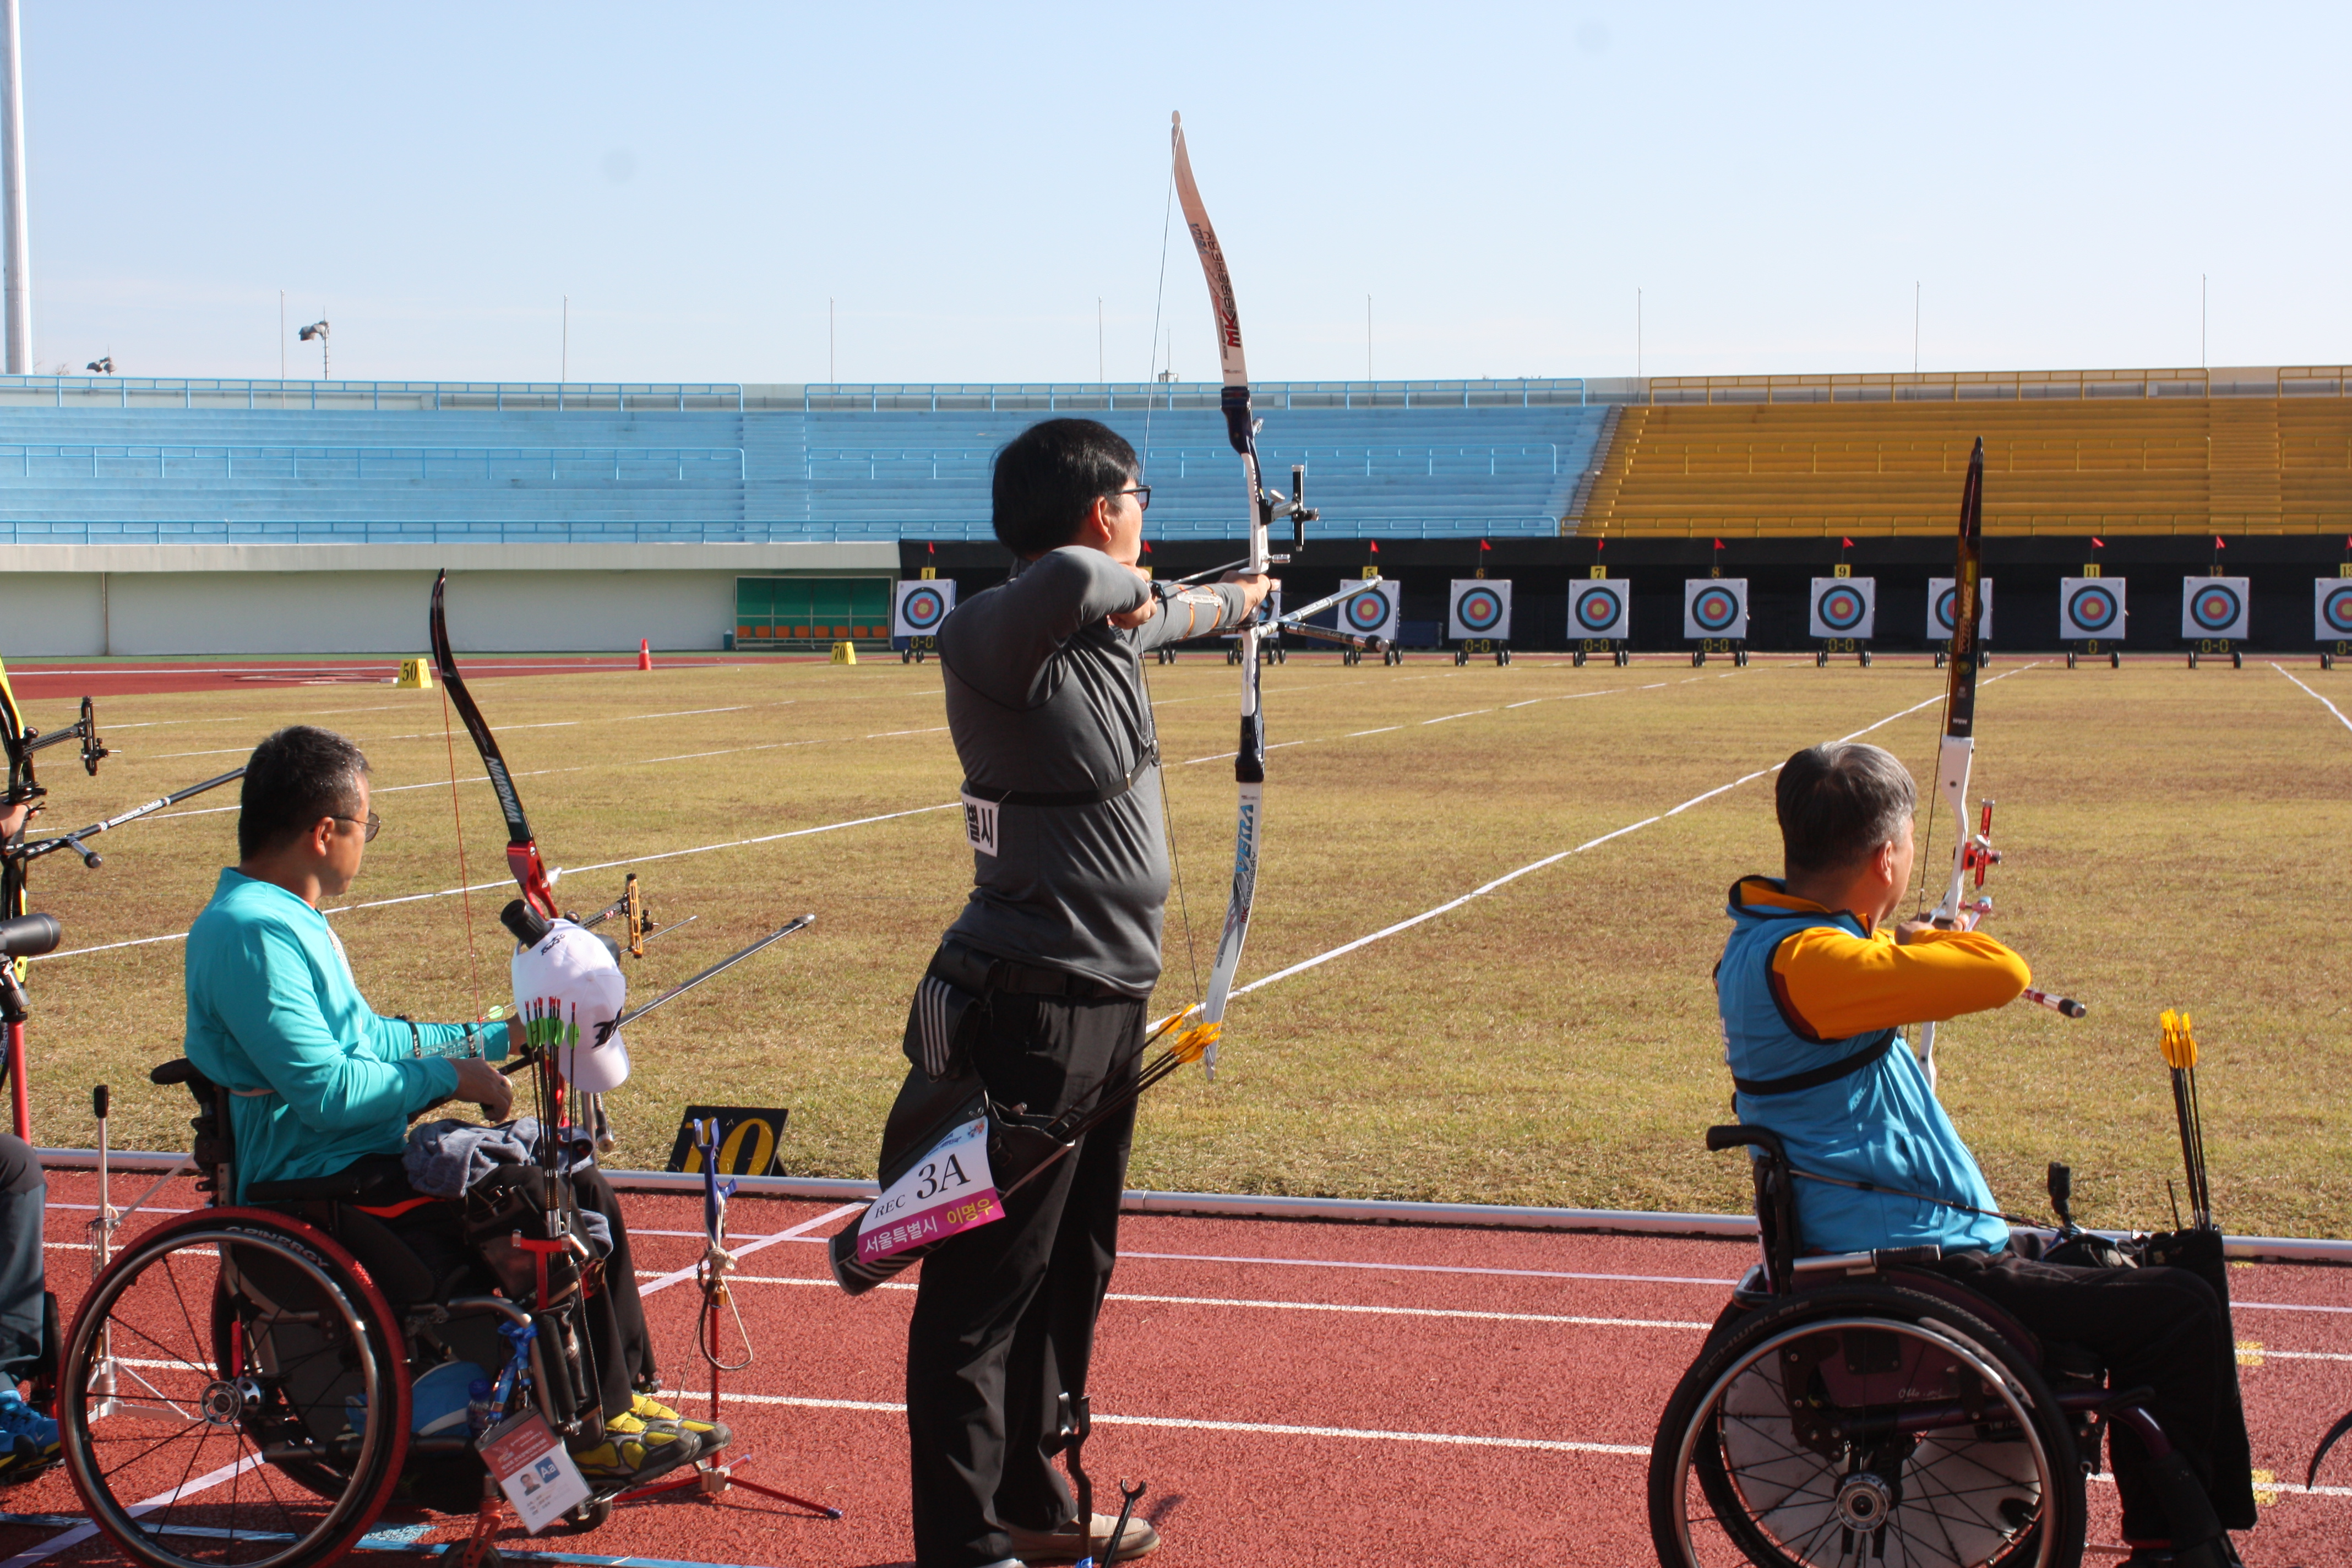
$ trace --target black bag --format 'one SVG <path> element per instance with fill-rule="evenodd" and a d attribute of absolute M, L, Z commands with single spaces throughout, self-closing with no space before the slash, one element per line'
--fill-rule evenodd
<path fill-rule="evenodd" d="M 576 1205 L 570 1179 L 560 1173 L 551 1178 L 538 1166 L 500 1165 L 468 1187 L 464 1199 L 464 1239 L 496 1277 L 500 1290 L 509 1299 L 539 1312 L 567 1300 L 586 1282 L 593 1283 L 593 1254 L 576 1224 Z"/>

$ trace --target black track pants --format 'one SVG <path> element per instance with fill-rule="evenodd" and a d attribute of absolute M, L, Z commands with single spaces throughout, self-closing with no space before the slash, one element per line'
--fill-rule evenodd
<path fill-rule="evenodd" d="M 907 1386 L 916 1559 L 922 1568 L 975 1568 L 1013 1555 L 1003 1525 L 1051 1531 L 1075 1518 L 1071 1491 L 1054 1462 L 1058 1395 L 1086 1390 L 1096 1321 L 1115 1263 L 1118 1223 L 1133 1127 L 1131 1103 L 1005 1203 L 1005 1218 L 951 1237 L 924 1258 L 908 1339 Z M 999 993 L 991 996 L 967 1031 L 971 1062 L 1000 1106 L 1025 1105 L 1031 1115 L 1056 1115 L 1107 1079 L 1131 1079 L 1140 1053 L 1143 1003 L 1126 999 L 1077 999 Z"/>
<path fill-rule="evenodd" d="M 2235 1349 L 2229 1318 L 2213 1289 L 2188 1268 L 2081 1268 L 2031 1260 L 2006 1252 L 1955 1254 L 1936 1265 L 1937 1270 L 1983 1294 L 2045 1339 L 2077 1345 L 2096 1353 L 2108 1368 L 2108 1386 L 2118 1391 L 2145 1386 L 2154 1391 L 2146 1406 L 2201 1480 L 2225 1529 L 2252 1529 L 2255 1522 L 2247 1436 L 2236 1383 Z M 2120 1423 L 2111 1426 L 2110 1454 L 2123 1510 L 2125 1535 L 2136 1541 L 2165 1541 L 2170 1526 L 2159 1495 L 2145 1473 L 2146 1457 L 2137 1436 Z"/>

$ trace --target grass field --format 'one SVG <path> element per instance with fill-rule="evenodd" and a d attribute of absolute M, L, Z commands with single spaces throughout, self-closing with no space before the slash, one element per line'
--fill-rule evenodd
<path fill-rule="evenodd" d="M 1729 1101 L 1709 983 L 1734 876 L 1778 868 L 1768 769 L 1799 746 L 1865 730 L 1926 773 L 1936 746 L 1943 676 L 1919 661 L 1874 667 L 1490 664 L 1349 667 L 1301 656 L 1265 676 L 1271 739 L 1264 864 L 1244 982 L 1316 958 L 1562 851 L 1575 851 L 1451 910 L 1236 999 L 1216 1084 L 1188 1072 L 1146 1101 L 1131 1181 L 1161 1188 L 1735 1212 L 1747 1206 L 1738 1163 L 1699 1146 Z M 1942 1096 L 2006 1205 L 2040 1215 L 2043 1163 L 2073 1162 L 2081 1215 L 2097 1226 L 2158 1225 L 2179 1163 L 2155 1015 L 2170 1005 L 2196 1015 L 2218 1212 L 2239 1233 L 2352 1235 L 2347 945 L 2338 938 L 2352 730 L 2278 670 L 1998 663 L 1979 697 L 1977 792 L 2000 798 L 1993 931 L 2026 954 L 2041 984 L 2091 1004 L 2081 1023 L 2023 1005 L 1954 1024 L 1941 1035 Z M 659 1166 L 688 1101 L 790 1105 L 793 1172 L 869 1177 L 911 985 L 970 885 L 936 668 L 746 665 L 476 680 L 567 906 L 601 908 L 634 868 L 668 933 L 631 974 L 640 999 L 805 910 L 819 924 L 636 1026 L 618 1164 Z M 456 737 L 474 941 L 462 899 L 441 696 L 356 684 L 102 700 L 103 731 L 119 753 L 93 781 L 59 759 L 47 827 L 70 827 L 234 765 L 269 728 L 300 720 L 340 729 L 369 752 L 384 831 L 335 925 L 376 1008 L 453 1019 L 505 998 L 503 830 L 462 728 Z M 32 966 L 35 1141 L 88 1145 L 89 1085 L 114 1085 L 118 1147 L 183 1148 L 187 1101 L 144 1075 L 180 1049 L 182 944 L 170 941 L 58 955 Z M 234 854 L 231 791 L 108 836 L 100 871 L 58 854 L 37 865 L 34 903 L 68 921 L 69 951 L 182 932 Z M 1204 974 L 1225 900 L 1235 673 L 1212 653 L 1152 672 L 1191 933 Z M 1164 1004 L 1195 996 L 1185 921 L 1171 898 Z M 31 700 L 36 725 L 68 717 L 65 702 Z M 2342 678 L 2294 669 L 2325 695 Z"/>

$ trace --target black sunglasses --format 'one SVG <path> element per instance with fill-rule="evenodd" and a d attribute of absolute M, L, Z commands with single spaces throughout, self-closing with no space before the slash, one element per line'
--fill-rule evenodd
<path fill-rule="evenodd" d="M 1150 500 L 1151 487 L 1148 485 L 1139 485 L 1121 489 L 1116 493 L 1123 495 L 1131 494 L 1138 497 L 1139 511 L 1148 511 Z"/>

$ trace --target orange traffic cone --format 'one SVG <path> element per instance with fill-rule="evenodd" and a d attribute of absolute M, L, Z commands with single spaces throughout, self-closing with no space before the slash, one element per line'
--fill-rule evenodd
<path fill-rule="evenodd" d="M 639 653 L 637 658 L 637 668 L 642 671 L 649 671 L 653 668 L 650 656 L 648 640 L 641 638 Z"/>

